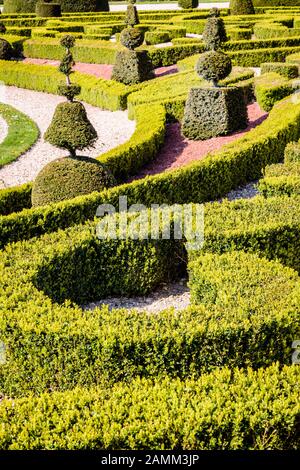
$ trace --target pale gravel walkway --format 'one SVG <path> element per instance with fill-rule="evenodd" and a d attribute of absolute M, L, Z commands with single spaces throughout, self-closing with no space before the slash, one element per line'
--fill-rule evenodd
<path fill-rule="evenodd" d="M 67 155 L 68 152 L 64 151 L 52 146 L 44 141 L 42 136 L 50 124 L 55 108 L 64 98 L 54 95 L 22 89 L 14 87 L 6 87 L 5 93 L 1 97 L 1 101 L 11 105 L 26 114 L 38 125 L 41 135 L 36 144 L 28 151 L 16 161 L 0 169 L 0 187 L 10 187 L 26 183 L 34 180 L 38 173 L 46 164 L 55 159 Z M 125 111 L 119 111 L 115 112 L 105 111 L 91 105 L 85 104 L 88 116 L 98 133 L 99 138 L 94 148 L 80 152 L 82 155 L 86 155 L 94 158 L 107 151 L 127 141 L 131 136 L 135 129 L 135 122 L 129 120 Z"/>
<path fill-rule="evenodd" d="M 7 135 L 8 131 L 8 127 L 7 123 L 0 114 L 0 144 L 4 141 Z"/>

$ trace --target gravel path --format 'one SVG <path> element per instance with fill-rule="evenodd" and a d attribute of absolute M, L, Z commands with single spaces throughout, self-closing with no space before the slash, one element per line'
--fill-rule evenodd
<path fill-rule="evenodd" d="M 216 137 L 203 141 L 195 141 L 184 138 L 181 134 L 181 128 L 180 123 L 175 123 L 167 125 L 167 130 L 165 142 L 155 160 L 143 168 L 138 175 L 130 179 L 130 181 L 143 178 L 148 175 L 152 175 L 184 166 L 190 162 L 203 159 L 208 153 L 212 153 L 218 151 L 226 144 L 232 142 L 241 137 L 261 123 L 267 118 L 267 113 L 261 110 L 257 103 L 253 103 L 248 106 L 249 126 L 244 130 L 235 132 L 227 136 Z"/>
<path fill-rule="evenodd" d="M 45 142 L 42 137 L 50 123 L 56 106 L 65 98 L 54 95 L 27 90 L 14 87 L 6 87 L 5 93 L 2 97 L 2 102 L 9 104 L 13 106 L 27 115 L 37 124 L 41 132 L 41 136 L 37 142 L 32 148 L 16 161 L 0 169 L 0 182 L 2 187 L 10 187 L 32 181 L 43 167 L 52 160 L 67 155 L 67 152 L 56 148 Z M 85 104 L 88 116 L 98 133 L 99 137 L 94 148 L 82 152 L 83 155 L 87 155 L 94 158 L 107 151 L 127 141 L 133 133 L 135 128 L 135 122 L 128 119 L 127 112 L 121 111 L 113 112 L 105 111 L 91 105 Z"/>
<path fill-rule="evenodd" d="M 145 297 L 137 297 L 129 298 L 125 297 L 115 298 L 109 298 L 90 303 L 83 306 L 83 310 L 92 310 L 103 305 L 108 305 L 110 310 L 113 309 L 135 309 L 139 311 L 146 311 L 152 313 L 157 313 L 167 308 L 174 307 L 177 311 L 186 308 L 190 303 L 190 295 L 189 290 L 186 284 L 187 280 L 181 280 L 180 282 L 169 284 L 164 284 L 157 290 Z"/>
<path fill-rule="evenodd" d="M 8 126 L 5 120 L 5 119 L 2 118 L 0 114 L 0 143 L 2 143 L 5 139 L 7 135 L 8 131 Z"/>

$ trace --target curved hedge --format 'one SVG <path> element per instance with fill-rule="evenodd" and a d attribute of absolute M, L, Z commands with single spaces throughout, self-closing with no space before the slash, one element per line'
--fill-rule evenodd
<path fill-rule="evenodd" d="M 299 374 L 299 367 L 286 367 L 282 369 L 275 365 L 266 369 L 255 372 L 249 369 L 243 371 L 224 369 L 202 377 L 197 380 L 190 379 L 183 382 L 176 380 L 134 380 L 129 384 L 119 383 L 111 389 L 100 387 L 89 390 L 77 388 L 71 392 L 44 394 L 37 398 L 27 398 L 16 400 L 3 400 L 0 409 L 0 419 L 3 424 L 3 431 L 0 438 L 0 446 L 2 450 L 24 449 L 28 450 L 53 449 L 68 450 L 135 449 L 235 450 L 240 449 L 279 450 L 298 449 L 300 443 L 298 430 L 300 409 L 298 396 Z"/>
<path fill-rule="evenodd" d="M 88 386 L 104 381 L 126 380 L 138 375 L 156 377 L 165 375 L 183 377 L 200 374 L 222 365 L 264 367 L 277 360 L 282 364 L 290 364 L 292 340 L 300 333 L 300 278 L 294 270 L 284 267 L 276 261 L 267 261 L 263 256 L 278 260 L 300 271 L 299 198 L 258 198 L 254 200 L 207 204 L 205 213 L 206 231 L 203 257 L 195 261 L 199 254 L 191 251 L 192 291 L 199 290 L 200 281 L 205 287 L 205 296 L 200 299 L 201 303 L 176 314 L 171 309 L 150 317 L 146 312 L 99 309 L 84 312 L 75 303 L 82 303 L 112 295 L 146 294 L 162 281 L 182 273 L 184 256 L 183 242 L 179 240 L 142 240 L 124 239 L 100 240 L 95 236 L 95 223 L 60 231 L 30 241 L 9 245 L 1 253 L 0 275 L 2 279 L 0 301 L 4 308 L 0 320 L 0 340 L 6 345 L 7 361 L 0 368 L 0 386 L 4 393 L 14 396 L 51 390 L 66 390 L 78 385 Z M 148 234 L 148 228 L 143 224 L 144 234 Z M 162 232 L 167 222 L 163 219 Z"/>
<path fill-rule="evenodd" d="M 105 11 L 109 11 L 108 0 L 57 0 L 57 3 L 60 3 L 62 7 L 62 11 L 67 12 L 88 12 Z M 40 0 L 4 0 L 4 13 L 26 13 L 35 12 L 36 3 Z"/>

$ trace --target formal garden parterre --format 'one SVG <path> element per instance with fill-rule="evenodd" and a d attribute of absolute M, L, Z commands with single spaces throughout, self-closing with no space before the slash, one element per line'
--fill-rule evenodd
<path fill-rule="evenodd" d="M 299 450 L 300 384 L 299 352 L 293 346 L 300 338 L 300 76 L 300 4 L 299 0 L 231 0 L 229 7 L 203 9 L 193 0 L 180 0 L 178 9 L 148 11 L 129 1 L 127 11 L 110 12 L 107 0 L 47 1 L 4 0 L 4 10 L 0 16 L 0 450 L 76 449 Z M 108 308 L 106 299 L 145 297 L 182 279 L 187 280 L 190 302 L 186 308 L 159 308 L 155 313 L 139 308 Z M 154 212 L 151 204 L 190 208 L 194 227 L 198 205 L 204 205 L 204 242 L 196 249 L 188 235 L 164 237 L 168 223 L 173 236 L 176 229 L 176 214 L 167 217 L 166 207 L 155 209 L 159 224 L 156 238 L 141 217 Z M 173 125 L 180 129 L 173 143 L 174 161 L 187 147 L 194 150 L 175 169 L 166 163 L 163 171 L 144 172 L 148 165 L 160 166 Z M 128 205 L 143 204 L 146 210 L 131 210 L 129 221 L 140 233 L 132 237 L 122 229 L 119 201 L 126 195 Z M 117 236 L 104 239 L 96 235 L 100 223 L 118 227 Z M 114 214 L 98 215 L 100 205 L 117 208 Z M 244 197 L 230 202 L 228 193 L 238 189 Z M 244 190 L 251 183 L 256 196 Z M 249 126 L 250 109 L 257 113 Z M 39 114 L 29 112 L 39 103 Z M 28 102 L 22 107 L 16 96 Z M 19 185 L 12 183 L 17 173 Z"/>

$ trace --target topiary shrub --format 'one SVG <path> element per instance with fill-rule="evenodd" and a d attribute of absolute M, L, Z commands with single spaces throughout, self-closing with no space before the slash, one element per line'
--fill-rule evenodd
<path fill-rule="evenodd" d="M 37 177 L 33 185 L 32 194 L 32 205 L 35 207 L 54 203 L 73 198 L 80 195 L 89 194 L 95 191 L 101 191 L 106 188 L 114 186 L 116 183 L 113 177 L 99 161 L 86 157 L 81 156 L 76 158 L 66 157 L 55 160 L 44 167 Z"/>
<path fill-rule="evenodd" d="M 12 58 L 13 54 L 13 50 L 9 42 L 2 38 L 0 38 L 0 60 L 9 60 Z"/>
<path fill-rule="evenodd" d="M 76 150 L 82 150 L 86 148 L 92 147 L 97 139 L 97 132 L 89 121 L 83 104 L 79 102 L 63 102 L 58 105 L 56 109 L 51 123 L 44 136 L 44 139 L 51 144 L 57 147 L 68 150 L 71 156 L 76 156 Z"/>
<path fill-rule="evenodd" d="M 127 7 L 125 19 L 125 24 L 132 27 L 138 24 L 139 24 L 139 19 L 137 9 L 135 5 L 133 4 L 136 2 L 132 1 Z"/>
<path fill-rule="evenodd" d="M 139 29 L 131 27 L 127 28 L 125 28 L 121 33 L 120 37 L 120 41 L 123 46 L 131 50 L 133 50 L 138 47 L 142 45 L 144 41 L 144 36 L 143 32 Z"/>
<path fill-rule="evenodd" d="M 0 23 L 0 33 L 4 34 L 6 31 L 6 27 L 1 21 Z"/>
<path fill-rule="evenodd" d="M 56 3 L 60 3 L 62 12 L 81 12 L 104 11 L 109 11 L 109 7 L 108 0 L 56 0 Z M 4 0 L 4 13 L 31 13 L 35 12 L 35 8 L 38 0 Z"/>
<path fill-rule="evenodd" d="M 199 0 L 178 0 L 178 6 L 182 8 L 183 9 L 192 9 L 197 8 L 199 4 Z"/>
<path fill-rule="evenodd" d="M 230 4 L 229 6 L 231 15 L 248 15 L 255 14 L 255 12 L 252 0 L 230 0 Z"/>
<path fill-rule="evenodd" d="M 206 47 L 206 49 L 215 51 L 221 47 L 222 43 L 227 41 L 227 37 L 224 22 L 222 18 L 214 16 L 212 16 L 207 19 L 203 33 L 203 41 Z"/>
<path fill-rule="evenodd" d="M 122 83 L 128 85 L 136 84 L 154 78 L 153 67 L 147 51 L 140 51 L 126 50 L 124 51 L 119 51 L 116 56 L 116 61 L 113 70 L 112 75 L 112 79 Z"/>
<path fill-rule="evenodd" d="M 186 104 L 182 126 L 182 132 L 185 137 L 192 140 L 205 140 L 217 136 L 230 134 L 236 130 L 246 128 L 248 123 L 247 110 L 243 91 L 241 87 L 230 87 L 198 88 L 194 87 L 190 91 Z"/>
<path fill-rule="evenodd" d="M 217 86 L 218 82 L 223 79 L 227 77 L 231 72 L 232 68 L 232 63 L 230 58 L 225 54 L 220 52 L 212 51 L 208 51 L 210 52 L 203 53 L 198 60 L 196 66 L 196 71 L 200 77 L 210 82 L 215 86 Z"/>
<path fill-rule="evenodd" d="M 35 11 L 37 16 L 40 17 L 60 17 L 61 15 L 61 5 L 58 3 L 50 3 L 51 0 L 46 1 L 46 0 L 43 2 L 37 2 Z"/>
<path fill-rule="evenodd" d="M 58 89 L 58 93 L 66 97 L 70 101 L 72 102 L 75 96 L 79 95 L 81 91 L 81 87 L 77 85 L 71 84 L 70 76 L 73 72 L 73 67 L 75 64 L 71 50 L 75 44 L 75 38 L 71 35 L 66 35 L 61 38 L 60 42 L 61 46 L 65 48 L 66 52 L 59 66 L 59 71 L 65 75 L 66 79 L 66 84 L 59 85 Z"/>

